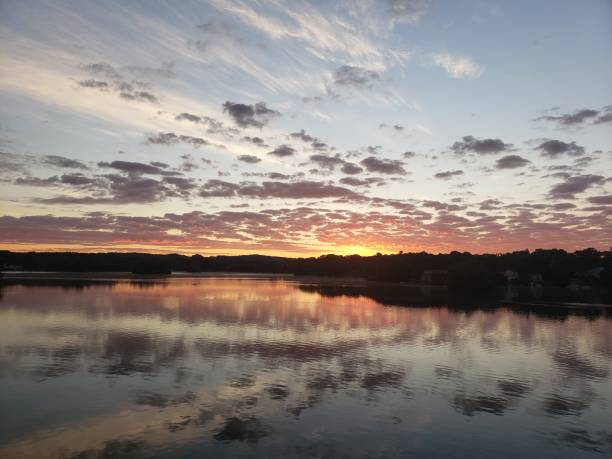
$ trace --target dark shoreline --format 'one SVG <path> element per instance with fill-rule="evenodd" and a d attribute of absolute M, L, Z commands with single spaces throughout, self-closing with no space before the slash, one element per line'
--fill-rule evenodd
<path fill-rule="evenodd" d="M 500 254 L 473 254 L 466 252 L 452 252 L 443 254 L 415 253 L 378 254 L 373 256 L 361 256 L 357 255 L 341 256 L 333 254 L 307 258 L 291 258 L 259 255 L 215 256 L 168 254 L 124 253 L 34 252 L 15 252 L 0 250 L 0 271 L 33 271 L 73 273 L 78 272 L 126 272 L 149 275 L 177 273 L 258 273 L 274 275 L 315 276 L 359 279 L 380 282 L 445 285 L 456 291 L 473 291 L 492 290 L 509 285 L 601 286 L 608 287 L 612 284 L 612 251 L 598 251 L 594 249 L 579 250 L 572 253 L 557 249 L 538 249 L 531 252 L 527 250 Z"/>

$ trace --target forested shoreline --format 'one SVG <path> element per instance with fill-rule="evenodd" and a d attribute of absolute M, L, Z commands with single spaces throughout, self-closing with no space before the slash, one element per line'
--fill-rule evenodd
<path fill-rule="evenodd" d="M 0 251 L 0 268 L 5 271 L 110 272 L 131 272 L 139 274 L 168 274 L 172 272 L 240 272 L 341 277 L 354 277 L 378 281 L 440 284 L 459 289 L 493 287 L 510 283 L 522 285 L 544 284 L 561 286 L 576 285 L 599 285 L 608 286 L 612 284 L 612 252 L 589 249 L 572 252 L 556 249 L 540 249 L 533 251 L 521 251 L 502 254 L 487 254 L 477 255 L 464 252 L 453 252 L 446 254 L 412 253 L 380 254 L 369 256 L 352 255 L 348 256 L 330 255 L 306 258 L 290 258 L 259 255 L 215 256 L 168 254 L 127 253 L 29 252 Z"/>

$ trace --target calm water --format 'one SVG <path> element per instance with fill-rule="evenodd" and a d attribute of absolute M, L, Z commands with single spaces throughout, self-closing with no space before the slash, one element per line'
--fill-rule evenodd
<path fill-rule="evenodd" d="M 49 285 L 7 285 L 0 290 L 0 458 L 78 457 L 83 458 L 145 457 L 509 457 L 609 457 L 612 452 L 612 317 L 606 313 L 580 314 L 547 310 L 542 313 L 527 309 L 425 306 L 422 298 L 400 302 L 385 300 L 385 293 L 311 285 L 283 279 L 209 278 L 136 283 L 127 281 Z"/>

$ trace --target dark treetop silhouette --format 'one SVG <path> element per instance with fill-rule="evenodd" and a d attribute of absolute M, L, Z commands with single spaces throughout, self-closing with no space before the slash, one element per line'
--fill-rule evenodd
<path fill-rule="evenodd" d="M 566 286 L 571 284 L 608 286 L 612 284 L 612 251 L 601 252 L 591 248 L 570 253 L 559 249 L 514 252 L 494 255 L 490 254 L 476 255 L 468 253 L 452 252 L 448 254 L 404 253 L 364 257 L 357 255 L 346 256 L 326 255 L 315 258 L 288 258 L 257 255 L 233 256 L 210 256 L 169 254 L 165 255 L 138 253 L 57 253 L 0 251 L 0 265 L 5 270 L 50 271 L 71 272 L 132 272 L 136 274 L 168 274 L 172 271 L 195 272 L 250 272 L 343 277 L 356 277 L 377 281 L 421 283 L 448 285 L 452 289 L 477 289 L 492 288 L 509 283 L 524 285 L 539 284 Z"/>

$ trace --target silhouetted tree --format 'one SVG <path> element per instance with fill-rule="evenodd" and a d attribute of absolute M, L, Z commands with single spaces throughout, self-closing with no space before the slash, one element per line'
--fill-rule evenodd
<path fill-rule="evenodd" d="M 161 255 L 137 253 L 82 253 L 66 252 L 60 253 L 0 251 L 0 268 L 5 269 L 19 269 L 32 271 L 95 272 L 105 271 L 151 273 L 169 272 L 240 272 L 283 273 L 287 274 L 356 277 L 379 281 L 419 283 L 425 271 L 445 272 L 450 288 L 485 289 L 505 284 L 505 278 L 500 274 L 507 270 L 518 273 L 518 279 L 512 281 L 521 284 L 528 284 L 534 274 L 548 284 L 563 286 L 572 282 L 598 284 L 607 287 L 612 286 L 612 252 L 589 248 L 571 253 L 557 249 L 539 249 L 532 252 L 526 250 L 494 255 L 488 254 L 478 255 L 455 251 L 447 254 L 403 253 L 363 257 L 358 255 L 341 256 L 335 255 L 325 255 L 315 258 L 291 258 L 256 255 L 204 257 L 200 255 L 186 256 L 178 254 Z"/>

